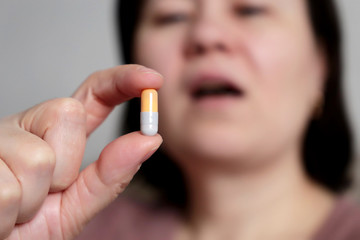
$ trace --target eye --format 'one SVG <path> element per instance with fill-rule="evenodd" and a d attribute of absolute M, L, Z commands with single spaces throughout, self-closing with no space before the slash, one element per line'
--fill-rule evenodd
<path fill-rule="evenodd" d="M 171 14 L 160 14 L 157 16 L 156 16 L 154 21 L 156 25 L 162 26 L 164 25 L 168 25 L 180 23 L 187 21 L 189 18 L 190 17 L 186 14 L 182 13 L 173 13 Z"/>
<path fill-rule="evenodd" d="M 265 13 L 266 9 L 263 7 L 256 6 L 252 6 L 242 5 L 243 6 L 239 6 L 235 7 L 235 13 L 240 17 L 254 17 L 262 14 Z"/>

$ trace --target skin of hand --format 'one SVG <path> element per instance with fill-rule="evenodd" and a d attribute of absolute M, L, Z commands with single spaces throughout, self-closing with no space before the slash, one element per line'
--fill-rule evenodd
<path fill-rule="evenodd" d="M 124 65 L 94 73 L 84 82 L 74 94 L 72 98 L 55 99 L 40 104 L 21 113 L 0 120 L 0 239 L 73 239 L 91 218 L 119 195 L 126 187 L 143 162 L 156 151 L 162 142 L 161 136 L 148 137 L 136 132 L 119 137 L 104 148 L 97 161 L 91 164 L 79 173 L 87 137 L 103 122 L 115 106 L 134 97 L 139 97 L 142 89 L 149 88 L 159 89 L 163 82 L 162 76 L 153 70 L 137 65 Z"/>

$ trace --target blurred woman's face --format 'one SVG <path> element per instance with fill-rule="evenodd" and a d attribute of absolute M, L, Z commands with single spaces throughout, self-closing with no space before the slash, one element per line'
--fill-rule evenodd
<path fill-rule="evenodd" d="M 305 0 L 147 0 L 136 36 L 135 49 L 135 59 L 139 63 L 152 68 L 164 75 L 165 83 L 159 93 L 159 125 L 164 141 L 166 150 L 181 160 L 198 158 L 199 159 L 229 161 L 233 163 L 252 164 L 261 159 L 284 157 L 295 153 L 299 155 L 304 129 L 313 113 L 314 106 L 321 95 L 325 73 L 323 56 L 314 39 Z M 252 159 L 244 161 L 240 159 Z"/>

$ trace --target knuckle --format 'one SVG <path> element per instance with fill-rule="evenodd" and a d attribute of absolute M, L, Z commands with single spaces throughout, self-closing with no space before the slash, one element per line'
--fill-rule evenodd
<path fill-rule="evenodd" d="M 34 172 L 42 172 L 47 171 L 45 172 L 53 171 L 54 167 L 55 167 L 56 159 L 55 153 L 51 148 L 51 147 L 46 144 L 33 144 L 29 150 L 25 151 L 27 155 L 27 159 L 31 156 L 29 160 L 24 163 L 27 170 Z"/>
<path fill-rule="evenodd" d="M 101 75 L 104 70 L 99 70 L 97 71 L 96 71 L 90 74 L 88 78 L 91 79 L 96 78 L 100 75 Z"/>
<path fill-rule="evenodd" d="M 72 117 L 84 117 L 85 115 L 85 110 L 83 104 L 79 101 L 73 98 L 59 98 L 61 99 L 56 99 L 54 103 L 54 107 L 57 114 L 58 115 L 62 116 L 64 115 Z"/>
<path fill-rule="evenodd" d="M 0 186 L 0 203 L 1 209 L 17 209 L 16 206 L 20 205 L 20 203 L 22 195 L 20 184 L 15 180 L 11 183 L 7 183 Z"/>
<path fill-rule="evenodd" d="M 97 71 L 96 71 L 90 74 L 87 79 L 85 83 L 86 84 L 90 84 L 92 82 L 96 81 L 98 79 L 102 79 L 104 75 L 108 70 L 99 70 Z"/>

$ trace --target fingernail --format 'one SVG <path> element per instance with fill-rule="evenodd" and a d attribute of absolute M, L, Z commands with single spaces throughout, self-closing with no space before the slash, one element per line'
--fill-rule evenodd
<path fill-rule="evenodd" d="M 163 76 L 161 74 L 154 70 L 143 66 L 140 66 L 136 69 L 139 71 L 144 73 L 148 73 L 157 75 L 163 78 Z"/>

